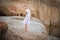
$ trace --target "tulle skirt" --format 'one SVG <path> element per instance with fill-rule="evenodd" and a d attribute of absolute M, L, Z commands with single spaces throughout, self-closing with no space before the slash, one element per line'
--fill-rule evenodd
<path fill-rule="evenodd" d="M 24 24 L 30 24 L 30 15 L 27 14 L 24 20 L 23 21 Z"/>

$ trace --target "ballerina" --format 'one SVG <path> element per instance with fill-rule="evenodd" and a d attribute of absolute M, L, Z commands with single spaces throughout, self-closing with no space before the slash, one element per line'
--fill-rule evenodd
<path fill-rule="evenodd" d="M 31 13 L 29 8 L 27 7 L 25 7 L 26 15 L 25 19 L 23 21 L 24 25 L 25 23 L 25 27 L 26 33 L 28 31 L 28 27 L 27 29 L 28 25 L 29 24 L 30 24 Z"/>

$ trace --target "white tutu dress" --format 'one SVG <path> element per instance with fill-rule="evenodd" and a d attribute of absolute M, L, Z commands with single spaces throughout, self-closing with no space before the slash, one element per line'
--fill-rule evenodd
<path fill-rule="evenodd" d="M 30 24 L 30 20 L 31 14 L 30 13 L 30 9 L 27 9 L 26 12 L 27 13 L 25 19 L 23 21 L 24 24 Z"/>

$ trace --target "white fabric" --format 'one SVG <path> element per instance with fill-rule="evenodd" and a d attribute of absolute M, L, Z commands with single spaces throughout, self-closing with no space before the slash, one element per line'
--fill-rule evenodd
<path fill-rule="evenodd" d="M 27 9 L 26 12 L 27 13 L 25 19 L 23 21 L 24 24 L 30 24 L 30 20 L 31 14 L 30 13 L 30 9 Z"/>

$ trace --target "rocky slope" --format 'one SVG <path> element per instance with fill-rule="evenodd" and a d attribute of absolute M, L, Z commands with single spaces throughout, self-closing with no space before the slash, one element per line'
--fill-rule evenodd
<path fill-rule="evenodd" d="M 15 16 L 13 16 L 9 17 L 0 17 L 0 22 L 4 22 L 7 23 L 8 27 L 8 31 L 7 29 L 5 32 L 1 32 L 4 33 L 6 32 L 7 33 L 2 35 L 3 37 L 3 39 L 1 40 L 60 40 L 60 39 L 54 36 L 48 35 L 48 33 L 43 23 L 37 19 L 36 18 L 32 18 L 31 20 L 31 24 L 29 25 L 28 26 L 28 32 L 26 32 L 24 28 L 24 24 L 22 23 L 24 18 L 25 17 Z M 4 35 L 5 35 L 5 36 L 4 37 Z M 0 34 L 1 34 L 1 33 L 0 33 Z"/>
<path fill-rule="evenodd" d="M 34 20 L 36 19 L 34 18 L 31 19 L 31 23 L 32 24 L 28 25 L 28 31 L 27 33 L 24 29 L 24 26 L 22 22 L 23 20 L 19 17 L 0 17 L 0 21 L 3 21 L 7 23 L 8 25 L 8 29 L 6 37 L 6 40 L 48 40 L 48 34 L 46 29 L 45 28 L 45 27 L 42 22 L 41 23 L 38 19 Z M 22 16 L 22 18 L 23 18 L 23 17 Z M 18 19 L 17 20 L 17 18 L 18 18 Z M 19 21 L 19 19 L 20 19 L 20 20 Z"/>

